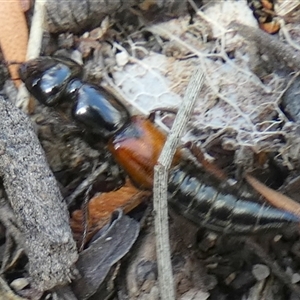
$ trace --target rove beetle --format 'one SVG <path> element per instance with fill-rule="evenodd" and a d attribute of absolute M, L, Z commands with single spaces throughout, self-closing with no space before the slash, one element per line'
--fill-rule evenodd
<path fill-rule="evenodd" d="M 165 141 L 167 137 L 150 120 L 140 116 L 131 116 L 125 106 L 117 99 L 101 88 L 91 84 L 83 82 L 81 78 L 82 70 L 79 64 L 69 59 L 49 57 L 41 57 L 24 63 L 20 68 L 20 77 L 32 95 L 41 103 L 48 106 L 58 105 L 66 100 L 72 103 L 72 116 L 78 124 L 101 138 L 108 138 L 108 148 L 117 162 L 126 172 L 134 183 L 143 189 L 151 189 L 153 184 L 153 170 Z M 225 182 L 208 173 L 204 168 L 192 164 L 183 159 L 179 149 L 174 158 L 172 167 L 169 174 L 169 204 L 179 213 L 197 224 L 222 233 L 234 233 L 249 234 L 264 230 L 281 228 L 287 225 L 299 223 L 300 218 L 288 212 L 276 208 L 264 203 L 255 202 L 254 196 L 250 199 Z"/>

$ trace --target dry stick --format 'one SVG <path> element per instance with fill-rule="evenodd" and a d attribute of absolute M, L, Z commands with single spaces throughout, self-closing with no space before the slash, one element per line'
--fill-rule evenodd
<path fill-rule="evenodd" d="M 151 8 L 155 8 L 153 16 L 160 14 L 161 15 L 180 15 L 185 10 L 186 6 L 185 1 L 179 0 L 167 0 L 153 1 L 127 0 L 128 1 L 120 0 L 109 1 L 105 0 L 76 0 L 70 1 L 52 0 L 46 2 L 46 10 L 48 30 L 52 33 L 70 32 L 77 33 L 92 27 L 94 28 L 100 25 L 102 21 L 106 16 L 110 16 L 118 14 L 121 16 L 125 14 L 123 12 L 133 11 L 133 7 L 139 7 L 134 11 L 140 14 L 140 16 L 150 11 Z"/>
<path fill-rule="evenodd" d="M 137 4 L 137 0 L 129 0 L 125 1 L 119 0 L 110 1 L 104 0 L 85 0 L 87 1 L 78 0 L 68 1 L 52 0 L 46 2 L 46 9 L 47 25 L 49 32 L 53 33 L 70 32 L 79 32 L 86 28 L 87 28 L 94 24 L 99 25 L 104 18 L 108 15 L 111 15 L 117 12 L 121 12 L 129 9 L 133 5 Z"/>
<path fill-rule="evenodd" d="M 170 253 L 169 236 L 167 198 L 168 171 L 183 131 L 187 124 L 199 92 L 202 87 L 204 75 L 202 71 L 199 68 L 193 75 L 189 83 L 181 106 L 179 110 L 172 128 L 154 170 L 154 204 L 155 222 L 156 244 L 160 293 L 162 300 L 175 300 L 175 295 L 171 262 Z"/>
<path fill-rule="evenodd" d="M 245 177 L 248 183 L 258 192 L 263 196 L 264 196 L 269 203 L 278 208 L 282 209 L 291 213 L 297 216 L 300 216 L 300 204 L 289 197 L 284 195 L 279 192 L 272 189 L 268 187 L 250 175 L 248 174 L 249 175 L 245 175 Z"/>
<path fill-rule="evenodd" d="M 45 16 L 45 4 L 46 0 L 35 1 L 34 13 L 31 25 L 29 38 L 26 58 L 27 60 L 35 58 L 39 56 L 42 44 L 43 32 L 43 27 Z M 24 111 L 27 111 L 27 108 L 29 101 L 30 96 L 24 84 L 21 84 L 18 92 L 17 99 L 17 103 L 16 101 L 18 107 L 23 107 Z"/>
<path fill-rule="evenodd" d="M 79 250 L 79 252 L 82 252 L 84 248 L 86 241 L 87 236 L 89 228 L 89 218 L 90 218 L 89 214 L 88 203 L 90 199 L 90 195 L 89 195 L 92 188 L 92 185 L 90 185 L 86 191 L 85 193 L 84 200 L 82 205 L 83 217 L 83 231 L 81 243 Z"/>
<path fill-rule="evenodd" d="M 289 45 L 285 44 L 269 34 L 261 30 L 245 25 L 235 22 L 230 23 L 230 27 L 237 31 L 237 32 L 247 40 L 255 44 L 258 48 L 260 52 L 268 56 L 269 60 L 273 63 L 278 63 L 280 68 L 286 67 L 298 71 L 300 68 L 300 57 L 296 53 L 294 48 Z"/>
<path fill-rule="evenodd" d="M 43 33 L 44 29 L 43 26 L 45 18 L 45 8 L 46 0 L 38 0 L 40 1 L 35 1 L 34 12 L 34 14 L 32 20 L 29 38 L 27 52 L 26 59 L 28 60 L 33 59 L 39 56 L 42 45 Z"/>
<path fill-rule="evenodd" d="M 27 116 L 10 102 L 0 96 L 0 173 L 6 193 L 14 212 L 20 229 L 23 234 L 25 242 L 24 247 L 29 259 L 29 272 L 34 287 L 40 290 L 47 290 L 59 285 L 67 284 L 73 278 L 76 273 L 74 265 L 78 257 L 75 243 L 69 225 L 69 217 L 66 205 L 63 200 L 54 177 L 48 166 L 44 153 L 35 134 L 34 129 Z"/>

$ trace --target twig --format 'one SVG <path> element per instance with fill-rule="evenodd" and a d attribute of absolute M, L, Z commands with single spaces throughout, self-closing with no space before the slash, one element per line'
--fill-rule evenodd
<path fill-rule="evenodd" d="M 245 177 L 248 183 L 258 192 L 266 198 L 266 200 L 274 206 L 289 212 L 294 215 L 300 217 L 300 204 L 289 197 L 282 194 L 268 187 L 250 175 L 248 174 L 249 175 L 245 175 Z"/>
<path fill-rule="evenodd" d="M 0 174 L 6 194 L 14 212 L 20 229 L 24 237 L 25 242 L 24 247 L 29 259 L 29 273 L 32 279 L 33 286 L 42 291 L 50 289 L 56 286 L 68 283 L 74 276 L 76 271 L 74 265 L 78 257 L 75 243 L 69 225 L 69 217 L 66 205 L 63 201 L 55 179 L 49 168 L 43 151 L 36 136 L 32 125 L 25 114 L 4 98 L 0 96 Z"/>
<path fill-rule="evenodd" d="M 34 13 L 31 25 L 30 33 L 27 51 L 26 59 L 29 60 L 35 58 L 39 56 L 42 44 L 43 32 L 43 27 L 45 16 L 45 6 L 46 0 L 40 0 L 35 2 Z"/>
<path fill-rule="evenodd" d="M 175 295 L 172 271 L 170 253 L 169 237 L 168 218 L 167 197 L 168 171 L 183 131 L 186 126 L 198 95 L 203 83 L 204 76 L 202 70 L 197 70 L 193 75 L 190 81 L 185 94 L 182 105 L 179 110 L 172 128 L 154 170 L 154 205 L 155 221 L 156 243 L 160 291 L 161 299 L 164 300 L 171 300 L 175 299 Z"/>
<path fill-rule="evenodd" d="M 83 231 L 81 244 L 79 250 L 79 252 L 82 252 L 84 248 L 86 242 L 89 226 L 89 217 L 90 219 L 89 212 L 88 203 L 90 199 L 89 196 L 91 195 L 89 195 L 92 188 L 92 183 L 88 188 L 85 193 L 84 200 L 82 205 L 83 217 Z"/>
<path fill-rule="evenodd" d="M 87 1 L 78 0 L 68 1 L 52 0 L 47 2 L 46 6 L 47 22 L 49 32 L 54 33 L 71 32 L 76 33 L 81 32 L 87 28 L 94 28 L 100 25 L 103 20 L 106 16 L 114 16 L 118 19 L 123 16 L 128 14 L 129 12 L 138 15 L 140 18 L 140 22 L 145 12 L 149 19 L 149 11 L 153 11 L 152 18 L 153 20 L 157 15 L 169 17 L 182 14 L 186 7 L 185 1 L 177 0 L 148 1 L 130 0 L 125 1 L 121 0 L 108 1 L 106 0 L 85 0 Z"/>
<path fill-rule="evenodd" d="M 257 46 L 261 54 L 267 55 L 274 69 L 286 68 L 298 71 L 300 67 L 300 60 L 299 56 L 295 54 L 295 49 L 290 46 L 283 43 L 278 40 L 274 37 L 260 30 L 241 24 L 235 22 L 231 22 L 230 26 L 246 39 Z"/>
<path fill-rule="evenodd" d="M 298 43 L 294 42 L 288 31 L 286 25 L 285 27 L 285 23 L 284 20 L 280 20 L 281 32 L 283 33 L 284 37 L 289 45 L 299 51 L 300 49 L 300 45 Z"/>
<path fill-rule="evenodd" d="M 35 1 L 34 13 L 31 25 L 30 34 L 28 44 L 26 59 L 27 60 L 35 58 L 39 56 L 42 44 L 43 31 L 43 27 L 45 16 L 45 6 L 46 0 Z M 27 108 L 29 101 L 30 96 L 24 84 L 20 84 L 19 90 L 17 98 L 17 103 L 16 101 L 18 107 L 23 107 L 24 111 L 27 111 Z"/>
<path fill-rule="evenodd" d="M 113 1 L 97 0 L 92 1 L 88 0 L 84 2 L 80 0 L 70 1 L 65 1 L 54 0 L 50 1 L 47 1 L 46 7 L 47 25 L 49 32 L 53 33 L 70 32 L 74 32 L 76 33 L 81 31 L 85 28 L 91 27 L 91 25 L 95 27 L 101 24 L 101 22 L 107 15 L 111 15 L 129 8 L 136 0 L 125 1 L 117 0 Z"/>

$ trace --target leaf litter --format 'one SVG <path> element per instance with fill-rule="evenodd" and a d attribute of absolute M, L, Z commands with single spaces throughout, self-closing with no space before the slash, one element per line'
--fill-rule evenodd
<path fill-rule="evenodd" d="M 163 23 L 147 26 L 142 29 L 143 33 L 151 33 L 155 40 L 160 46 L 160 51 L 154 51 L 146 41 L 136 39 L 140 32 L 134 32 L 123 41 L 113 41 L 113 53 L 124 53 L 116 59 L 116 64 L 107 66 L 113 78 L 103 77 L 124 99 L 138 111 L 147 114 L 152 110 L 163 107 L 176 109 L 180 104 L 191 74 L 196 67 L 202 68 L 206 76 L 205 86 L 199 98 L 184 139 L 198 143 L 210 159 L 218 161 L 218 156 L 215 151 L 215 144 L 224 151 L 229 151 L 233 165 L 247 171 L 257 168 L 255 157 L 262 152 L 270 155 L 272 159 L 259 166 L 262 171 L 268 170 L 273 162 L 281 168 L 285 168 L 289 174 L 289 179 L 299 172 L 298 122 L 286 115 L 281 103 L 281 98 L 289 87 L 291 81 L 296 80 L 294 74 L 281 68 L 277 69 L 274 60 L 265 53 L 261 53 L 261 45 L 238 34 L 238 30 L 230 26 L 232 21 L 239 21 L 254 28 L 258 27 L 245 1 L 220 1 L 204 5 L 203 9 L 197 12 L 193 19 L 193 23 L 189 24 L 190 16 L 182 16 Z M 180 270 L 186 289 L 182 289 L 178 299 L 196 299 L 198 295 L 204 299 L 209 293 L 212 299 L 245 299 L 248 292 L 246 278 L 247 270 L 240 271 L 243 264 L 258 263 L 246 246 L 241 246 L 240 254 L 236 255 L 235 250 L 240 241 L 232 237 L 225 241 L 221 236 L 212 242 L 206 231 L 200 230 L 198 243 L 209 245 L 206 250 L 198 250 L 194 259 L 203 267 L 201 280 L 209 282 L 208 269 L 217 283 L 205 286 L 197 283 L 190 278 L 199 274 L 194 270 L 189 274 L 189 267 Z M 284 276 L 284 269 L 288 267 L 296 272 L 298 257 L 290 253 L 289 249 L 296 236 L 290 233 L 291 239 L 281 238 L 274 240 L 258 236 L 258 240 L 268 240 L 271 246 L 278 248 L 273 262 L 265 261 L 269 264 L 280 262 L 282 269 L 278 272 Z M 293 36 L 291 47 L 300 44 L 300 39 L 296 34 L 297 22 L 284 25 L 277 39 L 284 39 L 280 34 L 284 32 Z M 180 263 L 189 255 L 177 243 L 184 236 L 175 234 L 171 238 L 171 243 L 177 244 L 172 250 Z M 135 292 L 131 299 L 141 299 L 148 294 L 157 295 L 155 279 L 150 288 L 145 278 L 144 289 Z M 262 287 L 253 286 L 248 299 L 255 299 Z M 292 261 L 285 262 L 279 251 L 285 252 Z M 250 159 L 238 161 L 245 153 L 250 153 Z M 181 223 L 176 216 L 170 228 Z M 284 295 L 282 284 L 274 279 L 282 291 L 278 295 Z M 281 11 L 282 16 L 296 10 L 295 6 L 286 13 Z M 190 242 L 192 253 L 196 248 L 191 238 Z M 287 1 L 279 1 L 279 11 Z M 237 173 L 231 171 L 230 175 L 239 179 Z M 140 267 L 140 277 L 147 269 Z M 138 256 L 130 259 L 135 262 L 139 260 Z M 122 283 L 129 288 L 129 282 Z M 288 44 L 289 39 L 285 37 Z"/>

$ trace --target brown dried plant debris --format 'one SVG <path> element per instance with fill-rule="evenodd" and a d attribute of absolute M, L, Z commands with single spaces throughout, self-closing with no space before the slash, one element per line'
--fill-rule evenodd
<path fill-rule="evenodd" d="M 290 212 L 295 215 L 300 216 L 300 204 L 288 197 L 279 192 L 276 191 L 268 187 L 250 175 L 249 174 L 245 176 L 245 177 L 249 184 L 257 191 L 266 198 L 266 200 L 274 206 L 276 207 L 284 210 Z"/>

